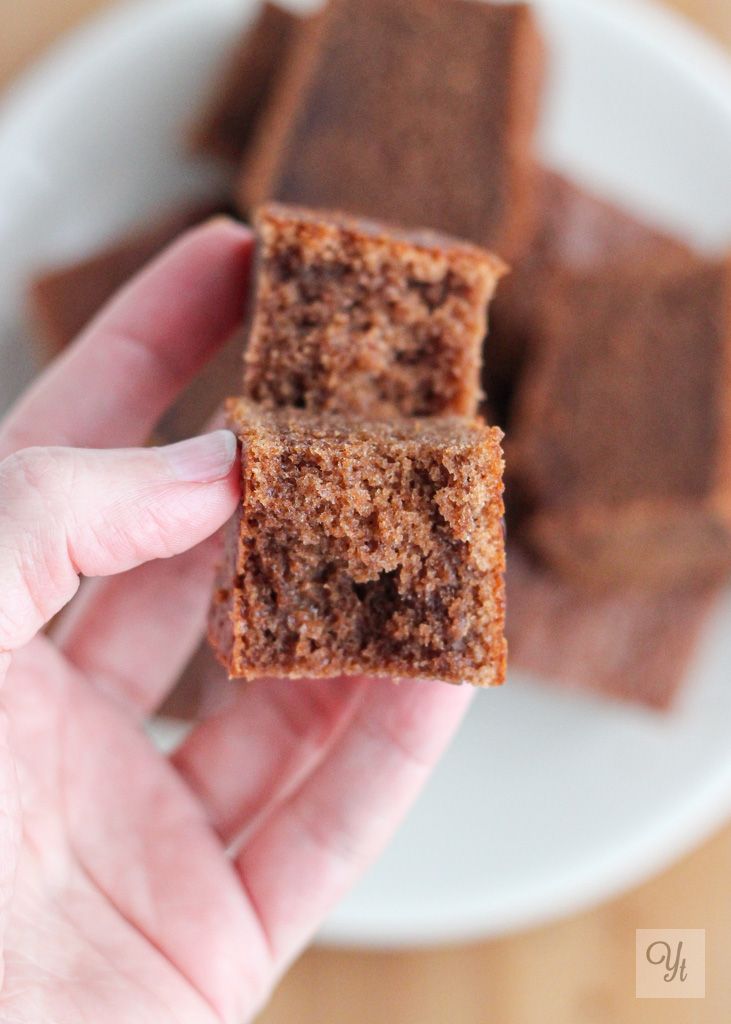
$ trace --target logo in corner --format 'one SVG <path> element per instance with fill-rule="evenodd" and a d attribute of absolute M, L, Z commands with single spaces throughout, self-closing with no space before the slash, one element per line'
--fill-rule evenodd
<path fill-rule="evenodd" d="M 636 998 L 705 998 L 705 929 L 637 929 L 636 934 Z"/>

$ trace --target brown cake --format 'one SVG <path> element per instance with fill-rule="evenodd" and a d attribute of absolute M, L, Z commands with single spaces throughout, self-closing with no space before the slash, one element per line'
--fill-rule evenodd
<path fill-rule="evenodd" d="M 229 423 L 241 437 L 243 502 L 231 523 L 208 634 L 230 676 L 333 676 L 343 674 L 433 678 L 484 685 L 503 683 L 505 669 L 501 455 L 499 431 L 456 417 L 368 422 L 334 415 L 316 416 L 295 409 L 266 413 L 241 399 L 228 402 Z"/>
<path fill-rule="evenodd" d="M 31 312 L 37 328 L 36 333 L 44 362 L 53 357 L 79 333 L 117 289 L 184 231 L 217 212 L 218 208 L 197 206 L 165 217 L 150 227 L 128 236 L 104 250 L 72 265 L 49 272 L 36 280 L 31 287 Z M 156 429 L 155 439 L 161 443 L 173 442 L 193 435 L 200 430 L 228 395 L 240 388 L 243 334 L 239 331 L 210 361 L 163 417 Z"/>
<path fill-rule="evenodd" d="M 541 176 L 538 227 L 528 253 L 516 263 L 498 291 L 491 309 L 490 333 L 485 354 L 483 386 L 493 405 L 501 424 L 509 425 L 508 407 L 514 384 L 531 350 L 536 330 L 543 318 L 548 286 L 555 271 L 561 269 L 582 273 L 592 273 L 630 260 L 646 262 L 648 266 L 685 261 L 690 265 L 695 260 L 688 248 L 675 239 L 553 172 L 543 170 Z"/>
<path fill-rule="evenodd" d="M 533 17 L 527 4 L 492 4 L 467 0 L 332 0 L 298 34 L 289 59 L 259 124 L 238 188 L 242 212 L 270 200 L 337 209 L 410 227 L 426 226 L 492 248 L 509 261 L 526 247 L 534 227 L 536 179 L 531 146 L 538 113 L 543 51 Z"/>
<path fill-rule="evenodd" d="M 582 275 L 565 272 L 556 276 L 546 306 L 537 352 L 518 393 L 509 453 L 512 474 L 532 512 L 525 526 L 525 539 L 544 561 L 567 577 L 598 587 L 630 583 L 661 587 L 720 578 L 731 566 L 731 528 L 729 392 L 729 266 L 697 260 L 692 269 L 653 268 L 644 262 L 614 271 Z"/>
<path fill-rule="evenodd" d="M 713 588 L 696 587 L 658 593 L 622 587 L 608 594 L 588 595 L 534 564 L 513 546 L 508 550 L 506 587 L 508 608 L 507 629 L 511 668 L 577 689 L 632 701 L 663 710 L 672 704 L 685 679 L 701 633 L 717 595 Z"/>
<path fill-rule="evenodd" d="M 245 338 L 243 330 L 237 330 L 229 340 L 205 365 L 157 424 L 155 432 L 158 443 L 170 443 L 193 436 L 203 430 L 212 416 L 219 410 L 232 391 L 240 387 L 242 356 Z"/>
<path fill-rule="evenodd" d="M 176 685 L 156 712 L 159 716 L 190 721 L 198 721 L 218 714 L 231 704 L 239 694 L 239 684 L 228 678 L 226 671 L 216 656 L 208 642 L 204 639 L 180 676 Z"/>
<path fill-rule="evenodd" d="M 253 22 L 235 43 L 215 83 L 207 104 L 193 131 L 191 141 L 194 149 L 234 163 L 240 159 L 252 135 L 260 112 L 268 100 L 272 87 L 302 20 L 292 12 L 268 0 L 264 0 Z"/>
<path fill-rule="evenodd" d="M 272 407 L 287 406 L 384 418 L 393 415 L 475 414 L 479 399 L 479 364 L 488 304 L 503 266 L 495 257 L 470 245 L 429 233 L 394 233 L 393 229 L 341 216 L 270 204 L 260 209 L 255 216 L 258 245 L 257 289 L 245 361 L 244 396 Z"/>
<path fill-rule="evenodd" d="M 538 257 L 548 262 L 579 272 L 588 272 L 630 257 L 645 258 L 649 261 L 675 256 L 687 256 L 688 252 L 685 246 L 657 228 L 551 171 L 542 171 L 541 225 L 535 248 Z"/>
<path fill-rule="evenodd" d="M 78 334 L 119 287 L 183 232 L 220 211 L 220 205 L 198 204 L 168 213 L 150 225 L 130 233 L 105 249 L 73 263 L 47 271 L 32 282 L 30 290 L 30 305 L 44 362 L 52 358 Z"/>

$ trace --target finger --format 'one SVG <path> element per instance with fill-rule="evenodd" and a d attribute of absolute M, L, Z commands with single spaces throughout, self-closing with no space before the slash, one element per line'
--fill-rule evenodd
<path fill-rule="evenodd" d="M 18 449 L 42 444 L 90 447 L 115 447 L 143 443 L 162 413 L 242 320 L 248 288 L 253 236 L 246 227 L 220 217 L 184 236 L 129 283 L 80 336 L 33 385 L 10 414 L 0 434 L 0 459 Z"/>
<path fill-rule="evenodd" d="M 88 581 L 54 630 L 53 638 L 57 646 L 69 661 L 104 690 L 114 692 L 138 716 L 146 716 L 158 707 L 173 686 L 200 643 L 205 629 L 206 610 L 210 601 L 219 541 L 215 535 L 188 551 L 165 560 L 148 562 L 120 575 Z"/>
<path fill-rule="evenodd" d="M 249 832 L 256 828 L 262 816 L 289 795 L 325 754 L 331 742 L 347 724 L 370 682 L 363 677 L 322 679 L 265 679 L 249 684 L 230 707 L 197 726 L 172 757 L 172 761 L 206 808 L 212 825 L 227 845 L 235 840 L 245 841 L 244 828 Z"/>
<path fill-rule="evenodd" d="M 79 573 L 97 577 L 124 571 L 151 559 L 168 557 L 188 549 L 213 534 L 234 511 L 239 492 L 235 437 L 230 431 L 219 431 L 160 449 L 101 450 L 50 448 L 23 449 L 0 463 L 0 505 L 4 514 L 0 544 L 0 651 L 13 649 L 28 641 L 77 591 Z"/>
<path fill-rule="evenodd" d="M 14 655 L 4 697 L 12 723 L 23 723 L 26 740 L 15 753 L 24 781 L 26 840 L 44 870 L 43 898 L 48 889 L 59 897 L 51 902 L 73 922 L 83 921 L 83 935 L 101 949 L 123 976 L 126 968 L 157 995 L 161 1014 L 143 1015 L 144 1020 L 241 1022 L 251 1020 L 272 974 L 268 953 L 257 919 L 218 841 L 189 792 L 152 746 L 142 730 L 74 672 L 42 636 Z M 216 1010 L 209 1018 L 202 1004 L 166 1013 L 164 979 L 175 972 Z M 145 972 L 139 946 L 120 940 L 120 920 L 146 940 L 144 960 L 153 970 Z M 140 1021 L 138 1014 L 93 1013 L 82 1018 L 87 1022 Z M 79 1013 L 51 1015 L 42 1012 L 30 1014 L 33 1022 L 80 1022 Z M 161 972 L 150 958 L 151 950 L 176 971 Z M 91 977 L 80 960 L 73 979 Z M 63 985 L 70 975 L 65 971 L 52 979 L 56 987 Z M 30 919 L 35 935 L 45 917 Z M 25 901 L 26 913 L 33 913 L 34 902 Z M 2 855 L 10 850 L 5 834 Z M 10 1023 L 7 1014 L 0 1010 L 0 1020 Z M 4 808 L 11 803 L 3 793 Z"/>
<path fill-rule="evenodd" d="M 396 685 L 387 680 L 371 682 L 366 696 L 346 728 L 305 781 L 266 821 L 237 854 L 234 862 L 247 892 L 256 909 L 274 960 L 280 970 L 292 959 L 320 925 L 331 908 L 376 858 L 417 796 L 464 715 L 473 692 L 471 687 L 453 687 L 440 683 L 409 680 Z"/>
<path fill-rule="evenodd" d="M 197 727 L 171 759 L 206 808 L 215 828 L 227 843 L 238 839 L 237 865 L 281 967 L 319 926 L 327 911 L 381 849 L 422 786 L 461 719 L 472 696 L 472 689 L 410 680 L 395 684 L 389 680 L 355 678 L 322 680 L 263 680 L 251 685 L 234 706 Z"/>
<path fill-rule="evenodd" d="M 148 715 L 161 704 L 187 664 L 203 636 L 220 544 L 220 535 L 215 535 L 199 545 L 172 558 L 149 562 L 127 572 L 110 577 L 88 580 L 54 625 L 53 636 L 56 645 L 75 666 L 103 689 L 110 689 L 138 715 Z M 206 428 L 210 431 L 224 427 L 224 417 L 221 411 L 212 417 Z"/>

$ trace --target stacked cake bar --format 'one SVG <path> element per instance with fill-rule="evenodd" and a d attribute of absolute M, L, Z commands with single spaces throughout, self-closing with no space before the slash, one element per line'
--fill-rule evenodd
<path fill-rule="evenodd" d="M 412 235 L 346 217 L 275 205 L 257 211 L 258 263 L 254 309 L 245 354 L 244 397 L 227 403 L 228 422 L 241 438 L 243 504 L 229 526 L 210 623 L 209 638 L 231 677 L 359 675 L 432 678 L 483 685 L 502 683 L 505 671 L 501 432 L 475 418 L 479 397 L 480 349 L 485 330 L 487 305 L 504 268 L 498 259 L 475 247 L 436 235 Z"/>

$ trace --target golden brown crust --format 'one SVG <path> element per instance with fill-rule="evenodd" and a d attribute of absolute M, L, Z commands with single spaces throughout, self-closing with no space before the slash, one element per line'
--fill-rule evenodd
<path fill-rule="evenodd" d="M 473 266 L 476 273 L 484 273 L 487 284 L 494 288 L 494 284 L 508 269 L 503 260 L 493 253 L 462 239 L 437 231 L 421 227 L 411 229 L 336 210 L 315 210 L 299 205 L 274 202 L 261 204 L 253 213 L 252 221 L 255 228 L 260 231 L 266 230 L 273 234 L 294 225 L 301 241 L 316 248 L 336 244 L 341 239 L 349 239 L 351 244 L 372 246 L 374 252 L 379 248 L 386 248 L 394 259 L 414 259 L 415 254 L 436 260 L 461 261 L 465 267 Z"/>
<path fill-rule="evenodd" d="M 641 499 L 622 503 L 616 507 L 584 505 L 540 510 L 531 515 L 522 526 L 521 537 L 528 549 L 538 554 L 542 562 L 562 579 L 568 580 L 585 591 L 609 593 L 633 585 L 654 592 L 692 585 L 706 586 L 719 585 L 731 569 L 731 538 L 727 526 L 703 504 L 686 500 Z"/>

